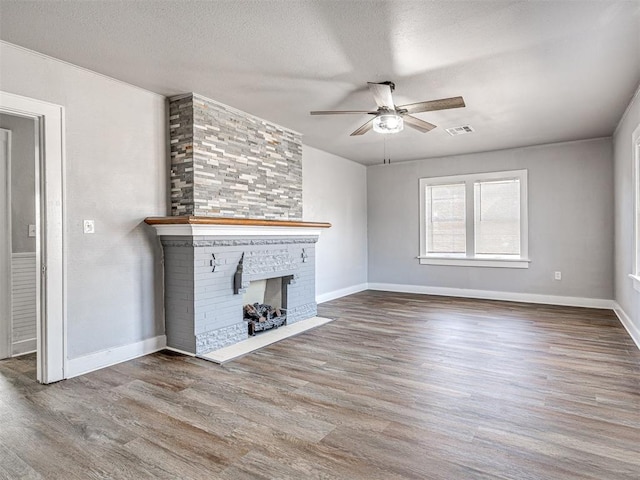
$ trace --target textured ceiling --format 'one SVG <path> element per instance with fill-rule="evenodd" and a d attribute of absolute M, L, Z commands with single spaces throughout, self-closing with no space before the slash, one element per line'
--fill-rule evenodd
<path fill-rule="evenodd" d="M 365 164 L 382 163 L 385 136 L 387 157 L 399 161 L 611 135 L 640 82 L 640 1 L 631 1 L 357 1 L 306 0 L 210 1 L 20 1 L 0 0 L 0 38 L 167 96 L 189 92 L 197 93 L 303 133 L 304 143 Z M 368 116 L 309 116 L 309 110 L 368 109 L 375 107 L 365 82 L 395 81 L 395 101 L 399 104 L 463 95 L 467 108 L 416 115 L 440 127 L 426 134 L 407 128 L 399 134 L 386 136 L 370 132 L 360 138 L 348 135 L 366 121 Z M 476 133 L 450 137 L 443 129 L 464 124 L 472 124 Z"/>

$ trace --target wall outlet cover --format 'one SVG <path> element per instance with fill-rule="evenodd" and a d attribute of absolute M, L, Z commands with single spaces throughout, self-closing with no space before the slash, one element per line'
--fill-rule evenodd
<path fill-rule="evenodd" d="M 36 235 L 36 225 L 30 224 L 28 226 L 28 237 L 35 237 Z"/>

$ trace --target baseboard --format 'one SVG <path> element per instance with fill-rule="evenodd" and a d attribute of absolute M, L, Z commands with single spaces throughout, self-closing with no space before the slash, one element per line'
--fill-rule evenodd
<path fill-rule="evenodd" d="M 65 378 L 72 378 L 81 375 L 126 361 L 162 350 L 166 347 L 166 335 L 162 335 L 138 342 L 114 348 L 104 350 L 80 357 L 68 360 L 65 374 Z"/>
<path fill-rule="evenodd" d="M 34 339 L 29 339 L 17 342 L 12 342 L 12 356 L 15 357 L 31 353 L 36 352 L 37 348 L 37 342 L 36 338 L 32 338 Z"/>
<path fill-rule="evenodd" d="M 368 289 L 368 283 L 363 283 L 361 284 L 355 285 L 341 289 L 321 294 L 316 297 L 316 303 L 322 303 L 342 297 L 363 291 Z"/>
<path fill-rule="evenodd" d="M 171 347 L 167 346 L 166 345 L 165 350 L 168 350 L 177 353 L 187 356 L 195 357 L 196 355 L 193 353 L 178 349 Z"/>
<path fill-rule="evenodd" d="M 634 324 L 631 319 L 617 302 L 616 303 L 613 309 L 620 321 L 631 337 L 639 350 L 640 348 L 640 327 Z"/>
<path fill-rule="evenodd" d="M 374 290 L 407 293 L 411 293 L 446 296 L 496 300 L 529 303 L 570 306 L 605 309 L 614 309 L 615 303 L 613 300 L 605 299 L 598 299 L 578 297 L 571 297 L 522 293 L 478 290 L 412 285 L 380 283 L 369 283 L 369 289 Z"/>

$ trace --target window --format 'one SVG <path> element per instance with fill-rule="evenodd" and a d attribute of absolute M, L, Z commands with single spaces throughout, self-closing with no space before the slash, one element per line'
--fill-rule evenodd
<path fill-rule="evenodd" d="M 466 246 L 465 205 L 465 183 L 446 185 L 434 185 L 428 188 L 427 192 L 428 244 L 428 251 L 434 253 L 449 254 L 464 253 Z"/>
<path fill-rule="evenodd" d="M 510 171 L 420 179 L 420 260 L 420 264 L 455 265 L 528 268 L 527 207 L 527 170 Z"/>
<path fill-rule="evenodd" d="M 640 292 L 640 124 L 633 134 L 633 157 L 634 200 L 634 243 L 633 264 L 631 277 L 633 281 L 634 288 Z"/>

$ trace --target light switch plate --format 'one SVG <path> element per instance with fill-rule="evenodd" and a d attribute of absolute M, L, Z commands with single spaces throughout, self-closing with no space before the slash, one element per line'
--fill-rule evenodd
<path fill-rule="evenodd" d="M 35 237 L 36 235 L 36 225 L 30 224 L 28 226 L 28 237 Z"/>
<path fill-rule="evenodd" d="M 91 234 L 95 233 L 95 225 L 94 220 L 84 220 L 83 223 L 83 229 L 85 234 Z"/>

